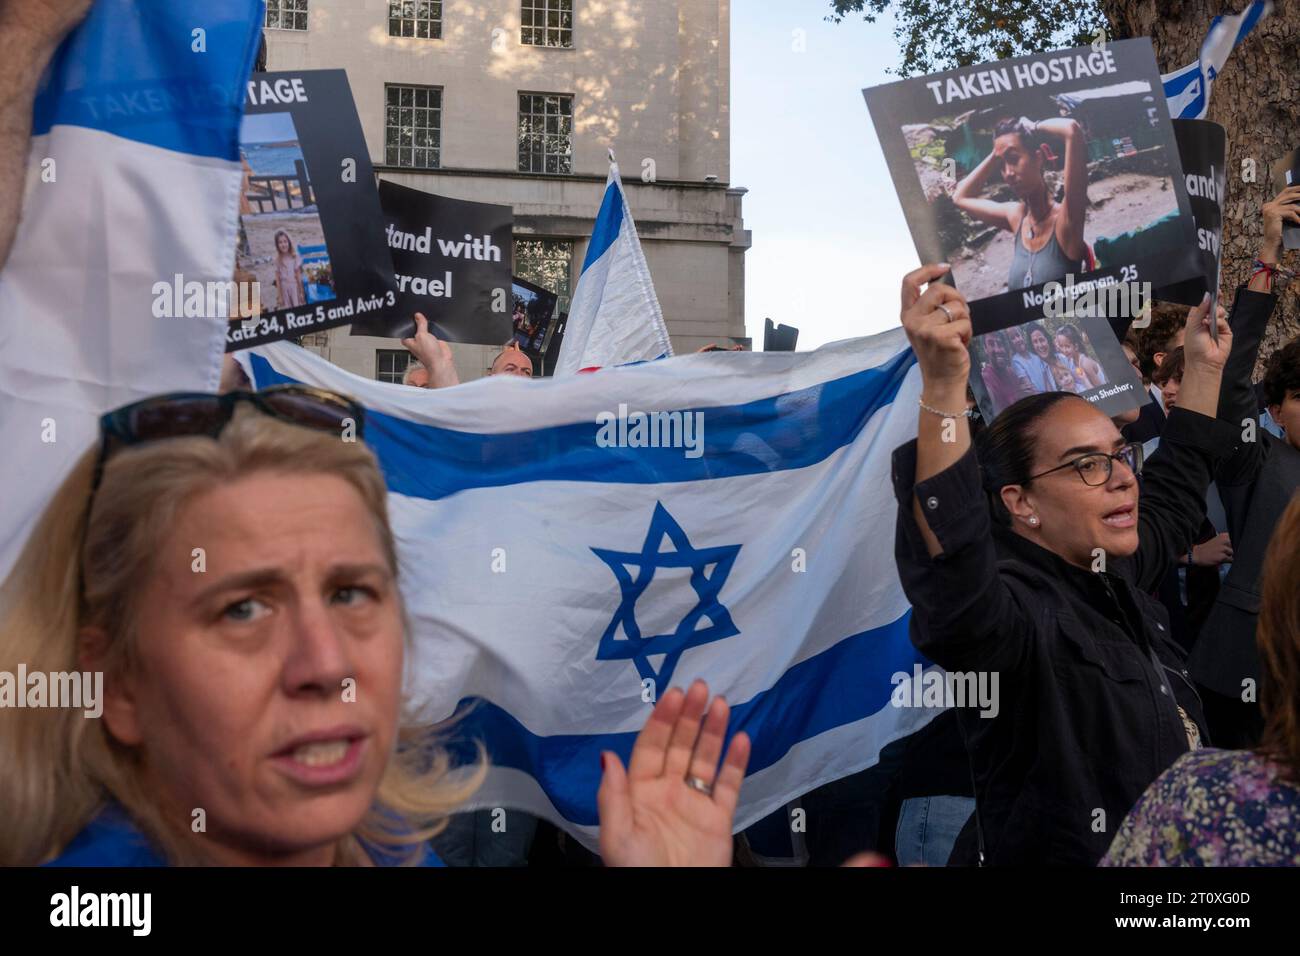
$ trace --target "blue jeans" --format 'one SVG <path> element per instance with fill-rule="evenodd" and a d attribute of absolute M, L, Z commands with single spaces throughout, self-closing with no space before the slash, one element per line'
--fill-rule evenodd
<path fill-rule="evenodd" d="M 901 805 L 896 833 L 896 855 L 900 866 L 916 865 L 943 866 L 947 864 L 957 837 L 974 811 L 975 802 L 973 798 L 954 796 L 931 796 L 905 799 Z"/>

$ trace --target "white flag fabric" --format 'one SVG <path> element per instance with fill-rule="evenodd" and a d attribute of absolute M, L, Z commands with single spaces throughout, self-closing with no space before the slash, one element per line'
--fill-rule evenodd
<path fill-rule="evenodd" d="M 143 4 L 127 0 L 97 0 L 86 21 L 67 38 L 52 61 L 37 98 L 22 220 L 0 283 L 0 577 L 8 574 L 35 522 L 76 458 L 97 439 L 98 416 L 112 408 L 162 391 L 216 390 L 227 323 L 216 319 L 155 317 L 155 283 L 230 281 L 234 263 L 240 174 L 237 137 L 245 87 L 259 39 L 261 0 L 181 0 Z M 201 29 L 205 52 L 194 51 Z"/>
<path fill-rule="evenodd" d="M 573 374 L 583 369 L 621 365 L 673 355 L 672 348 L 651 277 L 622 186 L 617 163 L 611 162 L 604 196 L 572 302 L 555 374 L 561 376 Z"/>
<path fill-rule="evenodd" d="M 414 646 L 407 668 L 408 690 L 438 719 L 473 704 L 454 731 L 457 753 L 472 754 L 475 739 L 485 743 L 493 767 L 470 807 L 512 807 L 545 817 L 593 847 L 602 749 L 626 757 L 654 702 L 666 689 L 703 678 L 732 704 L 732 731 L 748 731 L 755 745 L 735 824 L 742 829 L 805 792 L 873 765 L 885 745 L 919 728 L 938 711 L 890 704 L 898 675 L 929 667 L 908 641 L 909 610 L 892 557 L 896 507 L 891 488 L 891 452 L 915 435 L 920 382 L 915 360 L 900 329 L 803 353 L 702 354 L 547 381 L 497 376 L 434 392 L 367 380 L 341 370 L 308 351 L 282 342 L 238 355 L 257 388 L 297 381 L 350 394 L 368 409 L 365 435 L 385 474 Z"/>
<path fill-rule="evenodd" d="M 1203 119 L 1207 113 L 1214 80 L 1223 67 L 1232 51 L 1251 31 L 1257 23 L 1271 14 L 1274 8 L 1271 0 L 1254 0 L 1241 14 L 1214 17 L 1203 43 L 1198 60 L 1172 73 L 1161 76 L 1171 118 Z"/>

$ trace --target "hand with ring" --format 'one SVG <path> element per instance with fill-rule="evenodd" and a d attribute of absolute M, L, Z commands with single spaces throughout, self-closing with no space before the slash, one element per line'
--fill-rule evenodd
<path fill-rule="evenodd" d="M 730 709 L 721 696 L 709 701 L 708 685 L 697 679 L 685 694 L 675 687 L 662 696 L 635 741 L 627 770 L 616 753 L 602 752 L 603 778 L 597 795 L 600 824 L 600 852 L 607 866 L 730 866 L 732 859 L 732 826 L 751 747 L 748 736 L 743 731 L 734 735 L 722 759 Z"/>

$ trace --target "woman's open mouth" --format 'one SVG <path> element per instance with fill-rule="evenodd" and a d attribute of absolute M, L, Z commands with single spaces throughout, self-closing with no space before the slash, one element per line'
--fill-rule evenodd
<path fill-rule="evenodd" d="M 1135 526 L 1137 519 L 1137 507 L 1133 504 L 1128 504 L 1115 509 L 1102 517 L 1102 521 L 1109 526 L 1118 529 L 1127 529 Z"/>
<path fill-rule="evenodd" d="M 304 735 L 272 755 L 272 761 L 281 771 L 299 783 L 309 786 L 329 786 L 349 781 L 359 773 L 368 736 L 358 728 L 340 727 Z"/>

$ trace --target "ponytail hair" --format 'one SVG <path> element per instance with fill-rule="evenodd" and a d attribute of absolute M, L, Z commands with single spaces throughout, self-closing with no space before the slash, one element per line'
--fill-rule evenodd
<path fill-rule="evenodd" d="M 980 466 L 983 487 L 988 497 L 990 510 L 995 522 L 1009 527 L 1012 519 L 1001 500 L 1001 489 L 1007 486 L 1026 483 L 1032 474 L 1038 435 L 1037 423 L 1059 402 L 1071 399 L 1085 401 L 1074 394 L 1066 392 L 1046 392 L 1022 398 L 1001 412 L 979 435 L 976 442 L 976 453 Z"/>

